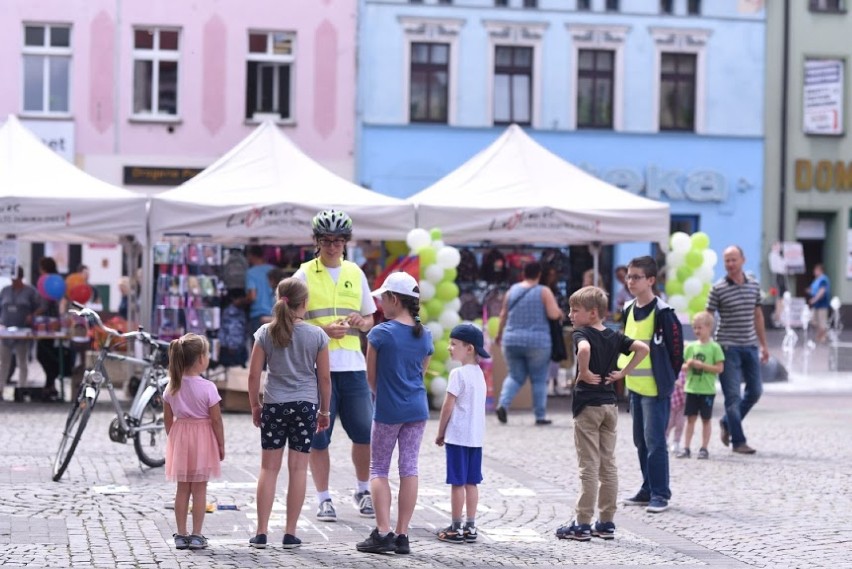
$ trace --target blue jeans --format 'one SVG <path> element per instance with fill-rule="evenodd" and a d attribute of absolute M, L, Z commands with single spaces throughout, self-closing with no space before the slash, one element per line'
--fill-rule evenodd
<path fill-rule="evenodd" d="M 336 419 L 338 414 L 345 431 L 354 444 L 370 444 L 371 440 L 372 419 L 374 410 L 372 395 L 367 382 L 365 371 L 345 371 L 337 372 L 331 371 L 330 425 L 328 429 L 313 435 L 311 448 L 321 450 L 328 448 Z"/>
<path fill-rule="evenodd" d="M 637 450 L 643 481 L 641 492 L 652 498 L 671 499 L 671 492 L 669 482 L 669 457 L 665 433 L 669 419 L 671 403 L 671 397 L 651 397 L 630 392 L 630 410 L 633 421 L 633 440 Z"/>
<path fill-rule="evenodd" d="M 757 346 L 733 346 L 723 348 L 725 358 L 724 369 L 720 376 L 720 381 L 724 397 L 725 415 L 721 420 L 730 433 L 732 446 L 737 447 L 747 443 L 742 426 L 743 419 L 760 398 L 763 391 L 762 380 L 760 375 L 759 350 Z M 746 388 L 741 396 L 740 386 L 744 382 Z"/>
<path fill-rule="evenodd" d="M 499 404 L 507 409 L 529 376 L 532 388 L 532 397 L 535 417 L 537 420 L 546 418 L 547 389 L 548 371 L 550 360 L 551 349 L 504 346 L 504 353 L 508 366 L 508 374 L 502 387 Z"/>

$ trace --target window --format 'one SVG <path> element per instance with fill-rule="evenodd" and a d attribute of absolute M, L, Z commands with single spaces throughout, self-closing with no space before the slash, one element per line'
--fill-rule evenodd
<path fill-rule="evenodd" d="M 620 4 L 619 0 L 606 0 L 606 11 L 616 12 L 620 10 L 619 4 Z"/>
<path fill-rule="evenodd" d="M 292 69 L 295 58 L 295 37 L 292 33 L 276 32 L 249 32 L 246 90 L 246 118 L 250 120 L 258 120 L 260 114 L 274 114 L 280 120 L 289 120 L 293 119 L 292 106 Z"/>
<path fill-rule="evenodd" d="M 450 45 L 443 43 L 429 43 L 413 42 L 411 46 L 410 95 L 410 122 L 429 122 L 446 123 L 448 119 L 449 59 Z"/>
<path fill-rule="evenodd" d="M 590 11 L 591 9 L 591 0 L 577 0 L 577 10 L 580 11 Z"/>
<path fill-rule="evenodd" d="M 496 8 L 497 7 L 507 7 L 508 5 L 508 0 L 495 0 L 494 4 Z"/>
<path fill-rule="evenodd" d="M 660 13 L 670 15 L 674 14 L 674 0 L 660 0 Z"/>
<path fill-rule="evenodd" d="M 23 63 L 23 112 L 28 113 L 51 114 L 66 114 L 70 112 L 70 63 L 71 59 L 70 26 L 42 25 L 25 25 L 24 30 Z"/>
<path fill-rule="evenodd" d="M 845 0 L 809 0 L 809 10 L 815 12 L 834 12 L 841 13 L 846 11 Z"/>
<path fill-rule="evenodd" d="M 179 29 L 137 28 L 134 31 L 134 53 L 133 114 L 141 116 L 148 115 L 157 115 L 176 116 L 178 104 Z"/>
<path fill-rule="evenodd" d="M 689 15 L 701 15 L 701 0 L 688 0 L 687 7 L 687 11 Z"/>
<path fill-rule="evenodd" d="M 531 124 L 532 106 L 533 47 L 505 46 L 495 46 L 494 108 L 494 124 L 501 124 L 517 123 L 526 125 Z"/>
<path fill-rule="evenodd" d="M 613 128 L 614 70 L 615 52 L 610 50 L 581 49 L 578 53 L 577 127 L 582 128 Z"/>
<path fill-rule="evenodd" d="M 695 130 L 696 71 L 697 55 L 690 53 L 661 53 L 660 101 L 660 130 L 674 130 L 691 131 Z"/>
<path fill-rule="evenodd" d="M 537 8 L 538 6 L 538 0 L 524 0 L 523 3 L 523 7 L 526 8 Z"/>
<path fill-rule="evenodd" d="M 450 5 L 452 4 L 452 0 L 438 0 L 438 4 Z"/>

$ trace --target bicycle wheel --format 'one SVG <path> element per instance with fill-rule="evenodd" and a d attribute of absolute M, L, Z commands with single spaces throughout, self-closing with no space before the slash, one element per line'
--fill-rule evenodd
<path fill-rule="evenodd" d="M 98 390 L 84 382 L 80 387 L 66 421 L 65 427 L 54 462 L 53 473 L 53 481 L 59 481 L 66 470 L 74 453 L 89 419 L 96 400 Z"/>
<path fill-rule="evenodd" d="M 141 462 L 150 467 L 160 467 L 165 464 L 166 436 L 164 425 L 164 420 L 162 396 L 159 391 L 154 391 L 146 403 L 138 420 L 139 429 L 134 436 L 134 446 L 136 454 Z"/>

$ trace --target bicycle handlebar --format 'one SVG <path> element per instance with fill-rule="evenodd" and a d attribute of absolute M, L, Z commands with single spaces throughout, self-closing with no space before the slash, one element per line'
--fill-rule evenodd
<path fill-rule="evenodd" d="M 112 337 L 126 339 L 138 339 L 153 347 L 166 348 L 168 343 L 159 340 L 150 334 L 142 330 L 141 325 L 138 331 L 122 333 L 105 325 L 97 312 L 75 301 L 71 301 L 75 309 L 68 310 L 71 313 L 83 317 Z"/>

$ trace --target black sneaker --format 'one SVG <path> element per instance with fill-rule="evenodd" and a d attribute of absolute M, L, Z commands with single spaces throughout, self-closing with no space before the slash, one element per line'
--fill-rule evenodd
<path fill-rule="evenodd" d="M 730 438 L 730 433 L 724 421 L 720 419 L 719 423 L 720 429 L 720 439 L 724 446 L 729 446 L 731 437 Z"/>
<path fill-rule="evenodd" d="M 407 535 L 402 534 L 398 534 L 396 537 L 394 542 L 395 546 L 395 550 L 394 550 L 396 554 L 409 554 L 410 550 L 409 539 Z"/>
<path fill-rule="evenodd" d="M 606 540 L 612 540 L 615 536 L 615 524 L 612 522 L 603 522 L 598 521 L 594 525 L 590 535 Z"/>
<path fill-rule="evenodd" d="M 265 549 L 267 546 L 267 534 L 258 534 L 250 539 L 249 544 L 250 546 L 257 549 Z"/>
<path fill-rule="evenodd" d="M 438 532 L 437 536 L 439 540 L 450 543 L 455 543 L 457 544 L 464 543 L 464 537 L 463 532 L 461 528 L 454 528 L 452 525 Z"/>
<path fill-rule="evenodd" d="M 689 448 L 685 448 L 676 453 L 675 458 L 681 459 L 686 458 L 691 458 L 691 452 Z"/>
<path fill-rule="evenodd" d="M 709 453 L 707 449 L 702 447 L 699 451 L 697 458 L 700 459 L 704 460 L 709 459 Z"/>
<path fill-rule="evenodd" d="M 284 549 L 292 549 L 300 547 L 302 543 L 300 539 L 291 534 L 285 534 L 282 541 L 282 545 Z"/>
<path fill-rule="evenodd" d="M 380 536 L 378 529 L 376 527 L 367 539 L 357 544 L 356 549 L 361 552 L 374 553 L 394 552 L 396 548 L 394 532 L 390 532 L 384 536 Z"/>
<path fill-rule="evenodd" d="M 176 533 L 173 536 L 176 549 L 180 550 L 184 550 L 188 549 L 189 545 L 189 535 L 180 535 Z"/>
<path fill-rule="evenodd" d="M 498 406 L 495 411 L 497 417 L 500 423 L 507 424 L 507 410 L 502 406 Z"/>
<path fill-rule="evenodd" d="M 647 506 L 650 501 L 650 495 L 640 490 L 637 494 L 630 498 L 623 500 L 623 504 L 627 506 Z"/>
<path fill-rule="evenodd" d="M 476 526 L 465 526 L 463 529 L 463 538 L 466 543 L 472 543 L 476 542 L 478 534 Z"/>
<path fill-rule="evenodd" d="M 556 535 L 558 539 L 568 539 L 580 541 L 591 541 L 591 524 L 578 524 L 575 522 L 570 523 L 572 524 L 559 527 L 556 531 Z"/>

